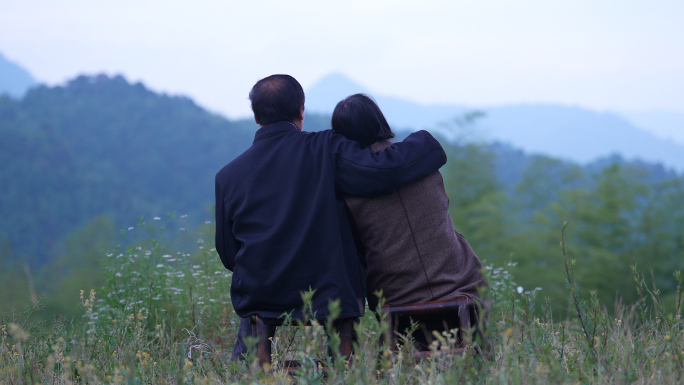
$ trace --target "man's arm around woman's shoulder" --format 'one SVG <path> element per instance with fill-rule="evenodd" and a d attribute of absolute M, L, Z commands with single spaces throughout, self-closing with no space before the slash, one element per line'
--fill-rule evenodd
<path fill-rule="evenodd" d="M 330 137 L 332 154 L 336 171 L 335 179 L 338 188 L 346 195 L 367 196 L 385 195 L 391 193 L 397 188 L 403 185 L 420 179 L 438 170 L 447 160 L 446 154 L 439 142 L 427 131 L 421 130 L 411 134 L 403 141 L 394 143 L 383 151 L 372 153 L 369 148 L 362 149 L 358 143 L 333 132 Z"/>

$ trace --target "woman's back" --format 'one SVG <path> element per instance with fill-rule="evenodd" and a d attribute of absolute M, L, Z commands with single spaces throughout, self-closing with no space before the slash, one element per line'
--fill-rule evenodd
<path fill-rule="evenodd" d="M 346 197 L 346 203 L 353 215 L 366 251 L 368 298 L 370 309 L 375 310 L 377 303 L 375 292 L 382 289 L 384 298 L 388 304 L 398 304 L 455 298 L 465 295 L 479 299 L 478 288 L 485 285 L 481 263 L 463 236 L 455 230 L 448 212 L 448 203 L 441 174 L 437 172 L 421 180 L 401 187 L 391 195 L 371 198 L 357 197 Z M 371 151 L 378 152 L 393 144 L 388 139 L 371 145 Z"/>

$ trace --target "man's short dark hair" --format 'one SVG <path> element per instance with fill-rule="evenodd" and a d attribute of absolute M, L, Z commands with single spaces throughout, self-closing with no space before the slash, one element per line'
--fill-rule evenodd
<path fill-rule="evenodd" d="M 298 81 L 289 75 L 276 74 L 269 76 L 258 81 L 253 87 L 249 94 L 249 97 L 254 114 L 257 121 L 261 126 L 281 121 L 297 121 L 300 115 L 300 110 L 304 107 L 305 99 L 304 92 Z"/>
<path fill-rule="evenodd" d="M 378 141 L 392 138 L 395 136 L 380 109 L 370 96 L 363 94 L 354 94 L 339 102 L 336 106 L 333 113 L 331 123 L 333 130 L 343 135 L 349 139 L 359 142 L 363 148 L 367 147 Z"/>

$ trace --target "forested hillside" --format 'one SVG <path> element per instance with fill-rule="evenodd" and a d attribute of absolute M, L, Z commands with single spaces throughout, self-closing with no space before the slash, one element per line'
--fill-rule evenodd
<path fill-rule="evenodd" d="M 68 83 L 65 87 L 40 87 L 32 90 L 19 102 L 9 98 L 0 98 L 0 160 L 4 166 L 0 175 L 2 194 L 0 232 L 8 238 L 13 255 L 44 262 L 59 251 L 60 241 L 72 230 L 99 216 L 106 216 L 119 228 L 135 225 L 136 216 L 163 216 L 170 212 L 189 215 L 197 221 L 205 219 L 213 197 L 213 176 L 220 167 L 250 145 L 255 127 L 254 122 L 231 122 L 205 111 L 186 98 L 154 94 L 141 84 L 129 84 L 121 77 L 89 77 L 81 76 Z"/>
<path fill-rule="evenodd" d="M 0 310 L 29 301 L 29 281 L 33 279 L 36 292 L 48 292 L 48 313 L 67 312 L 78 290 L 101 285 L 99 261 L 105 251 L 122 241 L 116 233 L 138 226 L 137 217 L 145 217 L 148 224 L 171 213 L 188 216 L 185 220 L 190 227 L 212 220 L 213 176 L 221 167 L 250 145 L 257 127 L 253 120 L 230 121 L 201 109 L 191 99 L 155 94 L 140 83 L 130 84 L 123 77 L 81 76 L 62 87 L 36 87 L 20 100 L 0 96 L 0 222 L 0 279 L 5 290 L 0 295 Z M 541 297 L 565 298 L 562 259 L 559 245 L 562 222 L 568 220 L 567 253 L 579 262 L 578 279 L 583 289 L 598 289 L 605 303 L 611 304 L 617 295 L 633 301 L 637 296 L 629 267 L 635 264 L 656 278 L 667 302 L 674 296 L 673 270 L 684 268 L 684 178 L 660 165 L 626 162 L 617 157 L 600 160 L 585 167 L 547 157 L 529 155 L 505 145 L 450 144 L 442 140 L 450 159 L 442 171 L 451 201 L 450 208 L 456 227 L 466 236 L 480 257 L 497 266 L 518 263 L 512 270 L 517 282 L 527 290 L 542 287 Z M 329 117 L 306 114 L 305 129 L 312 131 L 328 128 Z M 565 311 L 566 302 L 559 300 L 553 303 L 557 310 Z"/>
<path fill-rule="evenodd" d="M 623 162 L 619 157 L 601 160 L 585 167 L 542 156 L 528 157 L 515 161 L 521 154 L 502 146 L 486 147 L 467 145 L 450 149 L 449 162 L 443 171 L 450 199 L 450 211 L 456 226 L 469 240 L 480 257 L 501 266 L 509 261 L 517 265 L 512 269 L 517 282 L 527 290 L 542 287 L 541 296 L 556 299 L 565 298 L 565 273 L 560 245 L 562 224 L 567 220 L 566 249 L 569 256 L 577 260 L 578 281 L 586 294 L 591 290 L 598 290 L 598 295 L 604 304 L 613 304 L 618 297 L 630 302 L 638 299 L 630 266 L 637 265 L 643 271 L 648 271 L 647 282 L 658 282 L 661 294 L 670 305 L 674 305 L 676 285 L 673 272 L 684 267 L 684 178 L 655 165 Z M 567 303 L 557 301 L 553 307 L 562 312 Z"/>

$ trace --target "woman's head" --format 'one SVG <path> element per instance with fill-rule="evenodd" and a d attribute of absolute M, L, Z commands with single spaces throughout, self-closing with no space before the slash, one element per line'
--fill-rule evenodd
<path fill-rule="evenodd" d="M 334 110 L 332 117 L 332 128 L 337 132 L 352 140 L 359 142 L 361 146 L 365 148 L 378 141 L 392 138 L 395 136 L 378 106 L 370 97 L 364 94 L 356 94 L 348 97 L 338 103 Z"/>

